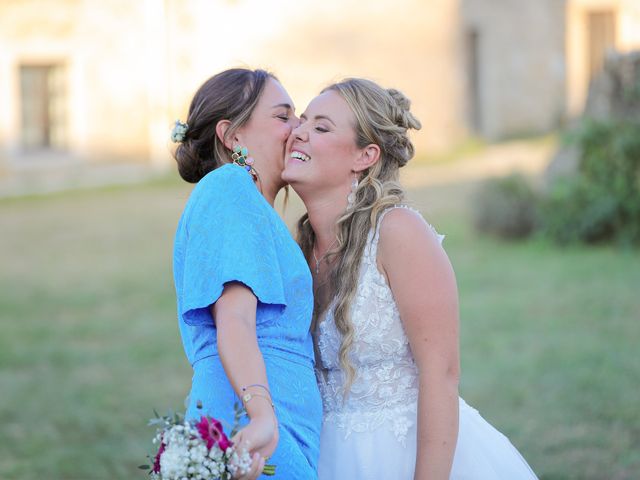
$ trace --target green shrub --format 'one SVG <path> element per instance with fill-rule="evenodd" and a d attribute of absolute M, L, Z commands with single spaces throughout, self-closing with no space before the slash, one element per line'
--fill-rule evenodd
<path fill-rule="evenodd" d="M 513 174 L 504 178 L 491 179 L 483 184 L 477 194 L 473 206 L 474 225 L 478 231 L 495 235 L 502 238 L 511 239 L 523 238 L 529 235 L 534 231 L 537 221 L 536 195 L 527 180 L 522 175 Z"/>
<path fill-rule="evenodd" d="M 541 203 L 541 214 L 544 233 L 559 243 L 563 244 L 581 242 L 595 243 L 610 240 L 615 237 L 615 227 L 613 219 L 618 208 L 617 200 L 604 189 L 597 185 L 588 182 L 584 176 L 577 176 L 558 179 Z"/>
<path fill-rule="evenodd" d="M 561 243 L 579 242 L 592 243 L 610 241 L 626 244 L 640 244 L 640 124 L 629 121 L 617 121 L 599 122 L 586 120 L 570 140 L 576 143 L 581 153 L 578 170 L 574 177 L 557 179 L 551 186 L 541 208 L 543 230 L 553 239 Z"/>

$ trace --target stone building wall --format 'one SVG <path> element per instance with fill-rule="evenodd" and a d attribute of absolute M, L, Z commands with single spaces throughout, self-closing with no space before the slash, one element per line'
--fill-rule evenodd
<path fill-rule="evenodd" d="M 478 134 L 493 139 L 548 131 L 558 126 L 564 114 L 565 74 L 564 41 L 564 2 L 560 0 L 507 0 L 503 1 L 487 0 L 462 0 L 461 7 L 463 22 L 462 27 L 465 38 L 465 55 L 467 66 L 467 118 L 470 125 Z"/>
<path fill-rule="evenodd" d="M 590 75 L 585 66 L 589 13 L 610 9 L 615 13 L 615 48 L 625 50 L 640 48 L 640 2 L 636 0 L 434 0 L 370 0 L 365 4 L 358 0 L 139 0 L 3 0 L 0 4 L 0 162 L 9 168 L 54 153 L 83 160 L 112 161 L 136 159 L 170 166 L 168 135 L 173 119 L 185 116 L 189 99 L 204 80 L 214 73 L 232 66 L 264 67 L 276 73 L 296 101 L 298 114 L 327 83 L 349 76 L 363 76 L 402 90 L 412 99 L 414 111 L 424 125 L 413 137 L 421 154 L 449 149 L 471 133 L 494 139 L 552 130 L 583 107 Z M 42 72 L 21 73 L 21 67 L 58 66 L 47 74 L 59 93 L 50 103 L 52 124 L 49 149 L 24 149 L 25 138 L 37 145 L 37 129 L 26 133 L 22 125 L 25 109 L 37 116 L 37 102 L 23 98 L 21 83 L 42 81 Z"/>
<path fill-rule="evenodd" d="M 149 75 L 153 68 L 153 55 L 148 55 L 150 30 L 146 13 L 147 2 L 131 2 L 124 0 L 112 0 L 108 2 L 71 0 L 48 2 L 26 0 L 0 3 L 0 83 L 3 87 L 0 96 L 4 114 L 0 126 L 0 144 L 8 163 L 37 160 L 59 150 L 74 157 L 94 159 L 148 159 L 150 151 L 149 132 L 151 123 L 152 107 Z M 54 65 L 59 73 L 55 120 L 65 124 L 62 135 L 51 150 L 36 148 L 26 149 L 22 147 L 23 106 L 28 100 L 22 91 L 23 73 L 20 69 Z"/>
<path fill-rule="evenodd" d="M 327 84 L 348 76 L 370 77 L 384 86 L 400 88 L 412 99 L 414 111 L 423 123 L 423 129 L 413 136 L 421 150 L 444 150 L 462 139 L 465 134 L 463 103 L 463 77 L 460 50 L 458 0 L 398 0 L 393 3 L 385 0 L 370 0 L 365 4 L 358 0 L 293 1 L 289 0 L 215 2 L 207 1 L 190 2 L 188 13 L 177 3 L 172 3 L 170 17 L 176 19 L 182 14 L 182 21 L 173 22 L 169 58 L 178 64 L 170 72 L 174 101 L 171 105 L 184 105 L 199 83 L 212 73 L 230 66 L 244 64 L 266 68 L 275 72 L 295 100 L 298 113 L 302 112 L 308 102 Z M 186 34 L 188 24 L 195 35 Z M 180 114 L 180 110 L 174 108 L 171 113 Z M 236 24 L 225 19 L 238 19 Z"/>
<path fill-rule="evenodd" d="M 48 1 L 26 0 L 0 2 L 0 101 L 6 114 L 0 120 L 0 155 L 12 166 L 62 150 L 67 156 L 96 161 L 103 160 L 138 159 L 170 164 L 168 136 L 173 118 L 184 117 L 189 99 L 197 87 L 212 74 L 228 67 L 242 65 L 268 68 L 276 73 L 298 104 L 298 114 L 326 83 L 348 76 L 364 76 L 401 89 L 413 100 L 415 111 L 425 126 L 414 138 L 421 150 L 445 149 L 464 136 L 457 29 L 457 0 L 435 0 L 428 5 L 418 0 L 398 0 L 390 10 L 388 2 L 373 0 L 365 8 L 357 0 L 328 0 L 324 2 L 277 0 L 266 2 L 258 0 L 147 0 L 132 2 L 125 0 L 62 0 Z M 59 101 L 65 125 L 54 149 L 23 149 L 20 65 L 60 65 L 65 92 Z"/>

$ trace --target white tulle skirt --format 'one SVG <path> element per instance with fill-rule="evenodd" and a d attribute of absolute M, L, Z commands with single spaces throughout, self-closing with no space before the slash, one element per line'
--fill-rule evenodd
<path fill-rule="evenodd" d="M 322 427 L 319 464 L 319 480 L 379 480 L 413 480 L 416 457 L 416 421 L 409 431 L 404 445 L 398 441 L 389 426 L 382 426 L 373 431 L 351 432 L 345 439 L 345 432 L 334 423 L 325 422 Z M 460 398 L 459 432 L 450 480 L 532 480 L 538 479 L 525 460 L 507 438 L 482 418 L 478 412 Z"/>

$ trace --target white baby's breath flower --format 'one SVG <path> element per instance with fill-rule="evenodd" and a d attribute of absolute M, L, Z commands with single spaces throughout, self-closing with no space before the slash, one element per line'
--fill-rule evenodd
<path fill-rule="evenodd" d="M 163 479 L 168 480 L 177 480 L 186 477 L 188 465 L 188 451 L 186 447 L 178 443 L 168 444 L 160 459 L 160 469 Z"/>
<path fill-rule="evenodd" d="M 223 451 L 222 453 L 221 449 L 216 446 L 214 446 L 208 453 L 208 457 L 211 459 L 215 461 L 219 461 L 223 456 Z M 230 450 L 231 448 L 227 449 Z"/>
<path fill-rule="evenodd" d="M 251 466 L 251 459 L 249 453 L 244 449 L 239 452 L 232 450 L 229 459 L 227 467 L 234 477 L 237 474 L 243 475 L 247 473 Z M 229 453 L 229 448 L 226 452 Z"/>

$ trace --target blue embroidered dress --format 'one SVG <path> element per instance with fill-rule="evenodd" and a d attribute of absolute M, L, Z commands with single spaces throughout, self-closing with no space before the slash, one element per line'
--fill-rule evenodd
<path fill-rule="evenodd" d="M 174 247 L 174 278 L 177 296 L 179 326 L 185 351 L 194 373 L 187 411 L 187 418 L 199 418 L 199 414 L 207 414 L 226 422 L 227 430 L 233 422 L 234 402 L 240 403 L 227 378 L 218 353 L 215 323 L 209 308 L 220 296 L 226 282 L 238 281 L 249 287 L 257 297 L 256 327 L 259 347 L 264 358 L 269 383 L 279 423 L 280 438 L 277 448 L 268 463 L 276 465 L 276 479 L 315 479 L 322 414 L 322 406 L 314 372 L 314 356 L 312 340 L 309 330 L 313 307 L 311 275 L 303 255 L 279 216 L 259 192 L 248 172 L 238 166 L 231 164 L 220 167 L 207 175 L 194 187 L 178 225 Z M 198 400 L 204 405 L 202 411 L 196 408 Z"/>

